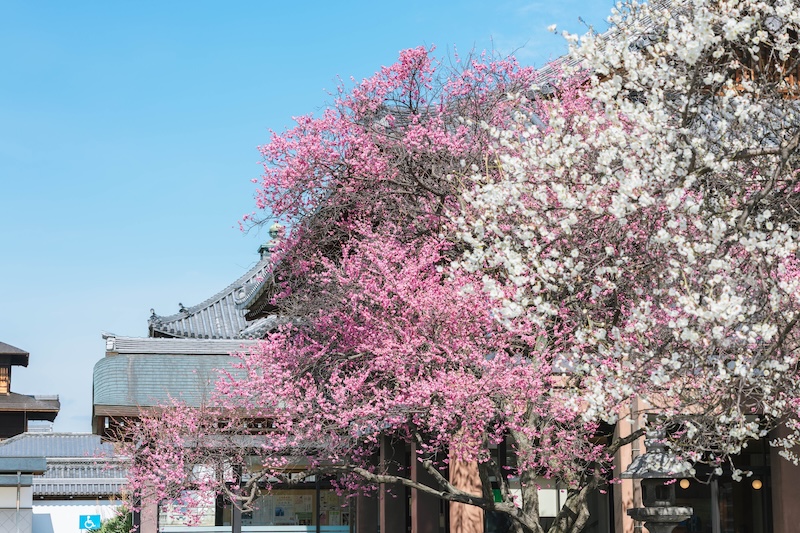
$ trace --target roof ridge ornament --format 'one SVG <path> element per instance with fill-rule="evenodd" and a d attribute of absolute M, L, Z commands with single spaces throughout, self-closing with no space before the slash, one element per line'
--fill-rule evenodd
<path fill-rule="evenodd" d="M 285 226 L 276 222 L 270 226 L 268 232 L 270 237 L 269 241 L 261 245 L 258 250 L 262 260 L 267 258 L 281 241 L 285 232 Z"/>

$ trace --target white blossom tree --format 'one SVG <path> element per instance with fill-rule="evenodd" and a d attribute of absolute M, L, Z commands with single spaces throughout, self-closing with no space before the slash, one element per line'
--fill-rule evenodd
<path fill-rule="evenodd" d="M 604 35 L 571 36 L 572 76 L 585 76 L 586 93 L 562 92 L 549 102 L 542 126 L 497 133 L 499 141 L 509 148 L 500 161 L 501 175 L 475 172 L 476 188 L 463 195 L 467 208 L 457 216 L 467 251 L 457 267 L 484 273 L 482 288 L 493 296 L 506 326 L 533 336 L 532 352 L 557 354 L 543 360 L 551 363 L 560 357 L 582 381 L 573 401 L 582 402 L 584 419 L 615 420 L 622 401 L 637 395 L 659 416 L 652 422 L 672 431 L 671 450 L 690 462 L 708 462 L 718 469 L 752 439 L 762 438 L 778 424 L 787 424 L 791 434 L 773 442 L 787 458 L 798 461 L 792 449 L 800 440 L 798 363 L 800 184 L 798 179 L 800 7 L 794 0 L 691 1 L 619 4 L 611 17 L 612 29 Z"/>

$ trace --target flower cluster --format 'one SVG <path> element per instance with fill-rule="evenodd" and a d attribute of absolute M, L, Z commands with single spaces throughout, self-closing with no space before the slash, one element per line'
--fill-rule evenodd
<path fill-rule="evenodd" d="M 187 481 L 244 499 L 301 456 L 312 472 L 338 473 L 343 491 L 392 482 L 506 514 L 525 530 L 540 532 L 536 479 L 556 479 L 572 489 L 552 531 L 578 533 L 588 520 L 587 494 L 612 477 L 612 455 L 644 432 L 616 438 L 612 426 L 631 414 L 632 398 L 668 436 L 666 444 L 684 461 L 711 463 L 715 468 L 786 419 L 785 436 L 774 442 L 788 450 L 800 442 L 800 381 L 798 375 L 800 193 L 798 79 L 800 11 L 792 0 L 686 0 L 667 4 L 626 2 L 613 11 L 609 33 L 574 38 L 568 65 L 538 73 L 486 57 L 455 59 L 455 67 L 444 68 L 423 47 L 402 52 L 399 61 L 339 94 L 333 106 L 318 116 L 305 116 L 262 148 L 266 170 L 258 186 L 257 205 L 291 227 L 276 253 L 274 306 L 293 320 L 269 335 L 257 349 L 241 356 L 241 369 L 218 381 L 214 417 L 235 421 L 219 430 L 194 411 L 185 421 L 145 416 L 133 441 L 140 445 L 134 478 L 164 494 Z M 210 434 L 245 442 L 264 467 L 241 489 L 220 488 L 225 476 L 197 478 L 193 464 L 210 463 L 225 446 L 192 446 Z M 385 438 L 408 444 L 437 485 L 428 487 L 371 460 Z M 497 479 L 503 501 L 469 495 L 441 474 L 453 460 L 475 462 L 483 476 Z M 505 471 L 492 449 L 503 441 L 516 461 Z M 513 499 L 507 477 L 519 482 L 522 497 Z M 215 472 L 246 459 L 232 454 Z M 263 421 L 262 432 L 249 431 L 254 421 Z"/>

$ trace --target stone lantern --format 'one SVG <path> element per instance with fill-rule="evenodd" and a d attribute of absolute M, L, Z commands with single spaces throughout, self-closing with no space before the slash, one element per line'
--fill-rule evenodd
<path fill-rule="evenodd" d="M 662 432 L 648 432 L 645 442 L 647 452 L 634 459 L 630 466 L 620 477 L 624 479 L 641 479 L 642 498 L 644 507 L 628 509 L 627 514 L 637 521 L 643 522 L 650 533 L 671 533 L 677 525 L 691 517 L 693 513 L 693 508 L 676 506 L 676 480 L 688 477 L 691 464 L 681 461 L 664 449 Z"/>

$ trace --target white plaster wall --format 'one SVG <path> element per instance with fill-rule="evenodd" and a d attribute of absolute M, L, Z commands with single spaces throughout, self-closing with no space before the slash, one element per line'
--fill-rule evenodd
<path fill-rule="evenodd" d="M 35 500 L 33 508 L 32 533 L 79 533 L 79 516 L 84 515 L 101 515 L 101 520 L 105 521 L 115 516 L 118 508 L 122 505 L 119 501 L 94 500 L 90 501 L 84 500 Z"/>
<path fill-rule="evenodd" d="M 0 508 L 5 509 L 16 509 L 17 487 L 0 487 Z M 32 487 L 20 487 L 20 503 L 19 507 L 30 509 L 32 502 Z"/>

